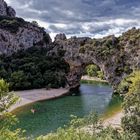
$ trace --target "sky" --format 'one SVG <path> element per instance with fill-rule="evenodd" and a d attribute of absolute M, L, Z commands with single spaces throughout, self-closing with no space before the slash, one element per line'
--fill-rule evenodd
<path fill-rule="evenodd" d="M 7 3 L 15 9 L 18 17 L 21 17 L 28 21 L 37 21 L 39 25 L 45 28 L 47 32 L 51 35 L 53 39 L 55 35 L 59 33 L 64 33 L 68 36 L 66 37 L 74 36 L 78 36 L 80 37 L 85 36 L 95 38 L 100 38 L 105 36 L 114 34 L 117 36 L 131 28 L 134 27 L 140 28 L 140 0 L 5 0 Z"/>

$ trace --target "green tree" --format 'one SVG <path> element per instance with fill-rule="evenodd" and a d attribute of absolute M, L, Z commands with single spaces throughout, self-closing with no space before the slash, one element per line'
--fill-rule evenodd
<path fill-rule="evenodd" d="M 132 73 L 127 79 L 127 81 L 129 81 L 128 93 L 125 96 L 124 100 L 123 107 L 125 111 L 125 115 L 122 119 L 122 127 L 126 130 L 128 130 L 132 132 L 132 133 L 136 133 L 138 137 L 139 140 L 140 136 L 140 71 L 136 71 Z"/>
<path fill-rule="evenodd" d="M 16 71 L 18 72 L 13 72 L 11 75 L 11 79 L 10 86 L 15 88 L 16 90 L 23 89 L 27 89 L 25 88 L 30 87 L 31 83 L 29 82 L 28 81 L 27 77 L 24 73 L 23 71 Z"/>
<path fill-rule="evenodd" d="M 86 71 L 86 72 L 88 75 L 89 76 L 93 77 L 97 77 L 98 73 L 96 73 L 100 70 L 98 66 L 92 64 L 92 65 L 87 66 Z"/>
<path fill-rule="evenodd" d="M 105 79 L 104 74 L 102 71 L 97 71 L 97 77 L 104 80 Z"/>
<path fill-rule="evenodd" d="M 3 66 L 0 68 L 0 77 L 7 78 L 7 72 Z"/>
<path fill-rule="evenodd" d="M 12 115 L 12 114 L 8 112 L 8 110 L 18 99 L 18 97 L 13 94 L 14 93 L 9 92 L 9 84 L 4 81 L 5 80 L 0 80 L 0 140 L 21 140 L 25 139 L 21 137 L 21 130 L 19 129 L 11 131 L 11 127 L 17 123 L 17 121 L 16 117 Z"/>
<path fill-rule="evenodd" d="M 6 112 L 7 112 L 10 106 L 14 104 L 17 100 L 17 98 L 13 93 L 9 93 L 9 84 L 4 81 L 5 80 L 0 80 L 0 111 L 1 113 Z"/>

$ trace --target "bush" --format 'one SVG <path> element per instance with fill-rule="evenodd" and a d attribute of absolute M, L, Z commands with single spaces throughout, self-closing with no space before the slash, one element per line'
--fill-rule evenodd
<path fill-rule="evenodd" d="M 13 18 L 2 16 L 0 16 L 0 27 L 4 29 L 5 30 L 7 30 L 11 32 L 11 33 L 15 33 L 20 29 L 18 28 L 24 26 L 26 22 L 22 19 L 20 18 Z"/>
<path fill-rule="evenodd" d="M 5 80 L 0 80 L 0 140 L 21 140 L 25 139 L 21 137 L 22 131 L 19 129 L 11 131 L 11 127 L 17 123 L 17 118 L 10 113 L 8 113 L 8 109 L 18 100 L 18 97 L 17 97 L 12 93 L 9 92 L 9 84 L 4 81 Z"/>
<path fill-rule="evenodd" d="M 125 96 L 124 100 L 123 107 L 125 111 L 125 117 L 123 117 L 122 122 L 122 127 L 126 130 L 128 130 L 133 133 L 137 133 L 136 134 L 138 137 L 139 140 L 140 136 L 140 130 L 139 132 L 140 128 L 140 71 L 136 71 L 132 73 L 127 79 L 129 79 L 130 82 L 131 80 L 131 82 L 128 87 L 128 91 L 126 95 Z"/>
<path fill-rule="evenodd" d="M 97 114 L 94 114 L 92 113 L 84 119 L 79 119 L 76 117 L 70 122 L 70 126 L 65 126 L 65 128 L 59 128 L 56 133 L 51 133 L 46 136 L 41 136 L 36 139 L 37 140 L 131 140 L 137 140 L 137 136 L 135 134 L 131 133 L 128 131 L 126 132 L 122 131 L 121 133 L 115 129 L 114 129 L 111 127 L 103 128 L 103 127 L 99 121 Z M 86 128 L 88 125 L 88 129 Z"/>

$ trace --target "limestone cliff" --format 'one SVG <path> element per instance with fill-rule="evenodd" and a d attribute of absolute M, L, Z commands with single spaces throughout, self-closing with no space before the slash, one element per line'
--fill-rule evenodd
<path fill-rule="evenodd" d="M 24 21 L 22 18 L 19 18 L 15 17 L 15 10 L 12 8 L 7 6 L 7 4 L 3 1 L 5 0 L 0 0 L 0 54 L 10 54 L 14 52 L 16 52 L 21 49 L 26 49 L 34 46 L 41 47 L 46 47 L 47 44 L 51 42 L 51 40 L 49 36 L 44 30 L 44 29 L 35 24 Z"/>
<path fill-rule="evenodd" d="M 4 16 L 15 17 L 16 16 L 16 12 L 15 11 L 12 7 L 8 6 L 7 5 L 5 1 L 4 0 L 0 0 L 0 15 Z"/>
<path fill-rule="evenodd" d="M 33 47 L 48 47 L 53 48 L 48 53 L 48 55 L 53 55 L 54 53 L 58 54 L 61 49 L 64 53 L 64 60 L 68 63 L 70 67 L 70 71 L 67 76 L 67 83 L 70 88 L 74 88 L 79 86 L 81 77 L 86 66 L 90 64 L 95 64 L 99 66 L 104 73 L 106 78 L 109 82 L 115 89 L 121 80 L 125 76 L 133 71 L 133 69 L 140 68 L 140 29 L 136 29 L 134 28 L 125 33 L 121 36 L 117 38 L 113 35 L 111 36 L 105 37 L 101 39 L 81 38 L 73 37 L 68 40 L 64 34 L 60 34 L 55 37 L 55 41 L 51 42 L 49 35 L 44 31 L 44 29 L 32 23 L 27 22 L 20 18 L 15 17 L 15 13 L 13 9 L 7 6 L 7 4 L 2 0 L 0 0 L 0 54 L 4 54 L 9 55 L 22 49 L 23 50 Z"/>
<path fill-rule="evenodd" d="M 47 44 L 51 42 L 51 40 L 49 36 L 44 30 L 44 29 L 37 26 L 31 23 L 27 22 L 20 18 L 13 18 L 0 16 L 0 54 L 10 54 L 17 51 L 21 49 L 26 49 L 34 46 L 39 47 L 46 47 Z"/>

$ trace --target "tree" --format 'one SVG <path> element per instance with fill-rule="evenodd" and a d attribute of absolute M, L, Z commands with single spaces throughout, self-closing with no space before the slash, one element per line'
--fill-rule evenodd
<path fill-rule="evenodd" d="M 31 83 L 29 82 L 28 81 L 27 77 L 24 73 L 23 71 L 16 71 L 18 72 L 13 72 L 11 75 L 11 81 L 10 84 L 12 88 L 13 86 L 16 90 L 23 89 L 27 89 L 25 88 L 30 87 Z"/>
<path fill-rule="evenodd" d="M 122 119 L 122 128 L 123 126 L 124 130 L 128 130 L 132 132 L 132 133 L 136 133 L 139 139 L 140 137 L 140 71 L 136 71 L 132 73 L 127 79 L 127 81 L 129 81 L 128 93 L 125 96 L 124 100 L 123 107 L 125 111 L 125 115 Z"/>
<path fill-rule="evenodd" d="M 66 85 L 66 75 L 69 71 L 69 64 L 65 62 L 63 56 L 65 52 L 64 51 L 60 49 L 57 54 L 47 55 L 47 51 L 52 48 L 32 47 L 26 50 L 21 50 L 16 53 L 15 53 L 10 56 L 1 56 L 0 65 L 0 78 L 2 78 L 7 81 L 10 85 L 10 89 L 15 90 L 22 90 L 36 88 L 43 88 L 47 86 L 47 85 L 51 85 L 52 88 L 57 87 L 61 87 Z"/>
<path fill-rule="evenodd" d="M 89 65 L 89 67 L 88 65 L 86 69 L 88 76 L 95 77 L 99 74 L 96 72 L 100 70 L 98 66 L 94 65 Z"/>
<path fill-rule="evenodd" d="M 9 84 L 4 81 L 5 80 L 0 80 L 0 140 L 21 140 L 25 139 L 21 137 L 21 131 L 22 130 L 18 129 L 11 131 L 11 127 L 17 123 L 17 121 L 16 117 L 12 115 L 12 114 L 8 112 L 8 110 L 18 99 L 18 97 L 13 94 L 14 93 L 9 92 Z"/>
<path fill-rule="evenodd" d="M 14 103 L 15 105 L 15 101 L 16 102 L 18 98 L 12 93 L 9 93 L 9 84 L 4 81 L 5 80 L 0 80 L 0 112 L 2 112 L 0 113 L 7 112 L 11 105 L 12 106 Z"/>
<path fill-rule="evenodd" d="M 37 21 L 32 21 L 31 23 L 34 25 L 39 27 L 39 25 Z"/>

